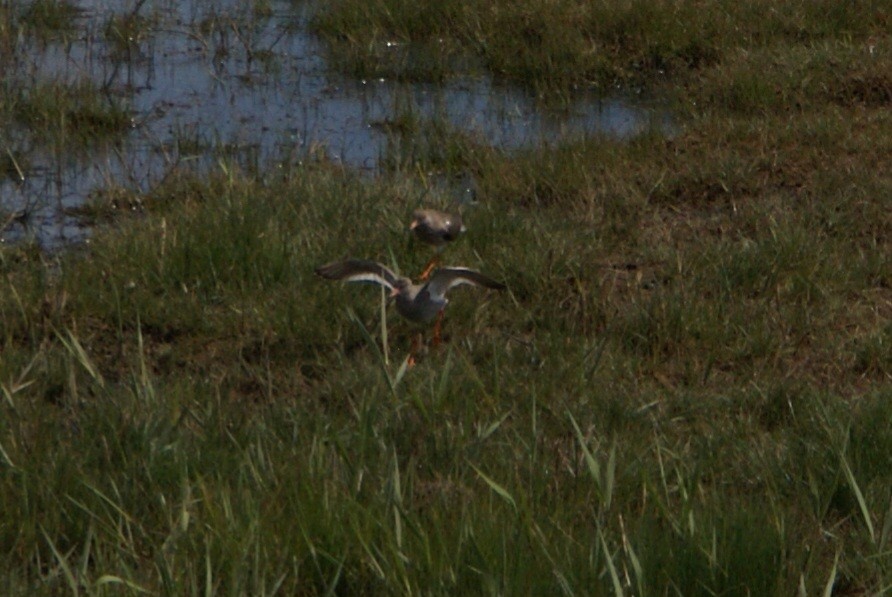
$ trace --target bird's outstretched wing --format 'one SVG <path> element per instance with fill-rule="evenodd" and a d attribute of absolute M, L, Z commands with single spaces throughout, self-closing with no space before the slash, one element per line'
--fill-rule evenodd
<path fill-rule="evenodd" d="M 427 286 L 429 293 L 433 296 L 440 297 L 444 296 L 447 291 L 456 286 L 467 284 L 500 290 L 505 288 L 504 284 L 493 279 L 475 270 L 461 267 L 445 267 L 437 270 L 433 273 Z"/>
<path fill-rule="evenodd" d="M 399 278 L 390 269 L 380 263 L 368 260 L 352 259 L 347 260 L 334 262 L 317 267 L 315 273 L 324 278 L 336 280 L 344 280 L 350 282 L 363 282 L 379 284 L 393 290 Z"/>

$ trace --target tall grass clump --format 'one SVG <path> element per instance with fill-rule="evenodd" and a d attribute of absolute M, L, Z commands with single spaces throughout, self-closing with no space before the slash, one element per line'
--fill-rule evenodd
<path fill-rule="evenodd" d="M 127 131 L 132 125 L 130 112 L 123 101 L 104 92 L 88 81 L 74 84 L 54 83 L 39 83 L 23 88 L 14 100 L 12 112 L 17 122 L 28 127 L 37 137 L 62 143 L 87 144 L 100 140 L 118 136 Z"/>
<path fill-rule="evenodd" d="M 139 55 L 139 46 L 149 38 L 153 27 L 157 25 L 156 20 L 153 16 L 144 16 L 138 13 L 143 3 L 138 3 L 133 11 L 111 16 L 107 19 L 104 29 L 104 35 L 110 46 L 113 56 L 120 60 L 130 60 Z"/>
<path fill-rule="evenodd" d="M 883 35 L 883 9 L 871 2 L 843 8 L 838 2 L 789 2 L 780 6 L 770 2 L 621 2 L 589 3 L 576 0 L 511 2 L 409 3 L 399 0 L 380 0 L 372 3 L 341 0 L 321 8 L 315 19 L 315 28 L 329 41 L 336 63 L 360 76 L 400 76 L 413 71 L 415 79 L 425 74 L 406 61 L 394 60 L 400 44 L 418 48 L 435 43 L 446 56 L 453 56 L 449 72 L 461 72 L 477 65 L 498 76 L 541 89 L 567 89 L 581 85 L 595 85 L 605 89 L 618 82 L 651 86 L 667 77 L 684 80 L 690 73 L 707 72 L 734 59 L 740 49 L 776 52 L 780 46 L 807 47 L 831 39 L 845 39 L 852 43 Z M 443 77 L 442 68 L 431 70 L 429 76 Z"/>
<path fill-rule="evenodd" d="M 24 9 L 18 16 L 18 20 L 24 27 L 26 31 L 45 41 L 55 38 L 65 38 L 75 34 L 76 28 L 76 20 L 81 13 L 80 9 L 73 3 L 66 0 L 35 0 L 26 5 Z"/>

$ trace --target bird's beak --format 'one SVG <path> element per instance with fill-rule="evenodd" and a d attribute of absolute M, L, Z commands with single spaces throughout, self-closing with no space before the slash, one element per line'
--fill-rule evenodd
<path fill-rule="evenodd" d="M 399 289 L 395 288 L 393 288 L 390 293 L 389 297 L 392 298 L 394 298 L 400 294 L 400 293 Z"/>
<path fill-rule="evenodd" d="M 414 230 L 419 224 L 419 220 L 415 219 L 410 223 L 409 228 L 410 230 Z"/>

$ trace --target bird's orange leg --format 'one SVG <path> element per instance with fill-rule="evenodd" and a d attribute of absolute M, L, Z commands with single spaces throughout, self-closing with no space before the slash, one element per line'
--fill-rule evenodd
<path fill-rule="evenodd" d="M 442 341 L 441 334 L 442 321 L 444 316 L 444 310 L 441 309 L 438 313 L 433 332 L 432 345 L 435 348 L 439 347 Z"/>
<path fill-rule="evenodd" d="M 415 354 L 420 350 L 420 344 L 421 334 L 417 334 L 412 337 L 409 356 L 407 362 L 407 367 L 411 368 L 415 366 L 416 364 Z"/>
<path fill-rule="evenodd" d="M 440 259 L 439 253 L 436 253 L 430 260 L 422 273 L 419 277 L 421 281 L 427 280 L 432 272 L 439 263 Z"/>

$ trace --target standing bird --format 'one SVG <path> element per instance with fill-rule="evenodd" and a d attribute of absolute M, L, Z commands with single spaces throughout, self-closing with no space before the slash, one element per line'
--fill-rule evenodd
<path fill-rule="evenodd" d="M 414 284 L 409 278 L 398 276 L 387 267 L 374 261 L 355 259 L 348 259 L 327 264 L 316 268 L 315 273 L 323 278 L 353 282 L 366 282 L 379 284 L 391 290 L 391 296 L 395 298 L 397 312 L 406 319 L 418 323 L 427 323 L 436 318 L 433 341 L 435 346 L 440 343 L 440 328 L 443 312 L 448 302 L 445 295 L 450 289 L 463 284 L 468 284 L 493 289 L 504 289 L 505 285 L 492 279 L 477 271 L 460 267 L 447 267 L 438 269 L 424 284 Z M 410 353 L 410 363 L 414 363 L 414 341 L 413 349 Z"/>
<path fill-rule="evenodd" d="M 426 280 L 440 260 L 440 256 L 446 245 L 459 237 L 466 229 L 459 214 L 451 214 L 431 209 L 417 209 L 413 213 L 409 228 L 421 242 L 433 246 L 437 252 L 429 261 L 420 277 L 421 280 Z"/>

